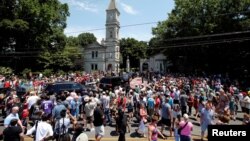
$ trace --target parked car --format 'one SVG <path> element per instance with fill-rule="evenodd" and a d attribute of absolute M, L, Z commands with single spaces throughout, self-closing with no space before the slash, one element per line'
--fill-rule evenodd
<path fill-rule="evenodd" d="M 44 91 L 48 93 L 49 95 L 56 94 L 60 94 L 64 91 L 66 91 L 70 92 L 75 91 L 76 93 L 80 93 L 84 95 L 87 93 L 85 93 L 86 89 L 85 86 L 81 85 L 80 83 L 70 82 L 57 82 L 55 83 L 47 84 L 47 86 L 46 86 Z"/>
<path fill-rule="evenodd" d="M 100 88 L 104 90 L 109 90 L 111 87 L 112 91 L 116 86 L 124 85 L 124 81 L 125 82 L 122 77 L 103 77 L 105 78 L 101 78 L 100 82 L 99 87 Z"/>

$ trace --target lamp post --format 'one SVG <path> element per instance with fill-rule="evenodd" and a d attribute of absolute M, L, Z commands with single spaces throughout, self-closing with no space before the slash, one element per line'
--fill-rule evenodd
<path fill-rule="evenodd" d="M 130 72 L 130 63 L 129 56 L 127 56 L 126 65 L 126 71 L 129 72 Z"/>

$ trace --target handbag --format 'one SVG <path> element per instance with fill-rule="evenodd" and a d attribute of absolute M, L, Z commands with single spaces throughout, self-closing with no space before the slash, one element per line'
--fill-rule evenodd
<path fill-rule="evenodd" d="M 188 123 L 187 121 L 186 124 L 182 127 L 181 126 L 178 130 L 178 134 L 181 135 L 181 133 L 182 129 L 184 129 Z"/>

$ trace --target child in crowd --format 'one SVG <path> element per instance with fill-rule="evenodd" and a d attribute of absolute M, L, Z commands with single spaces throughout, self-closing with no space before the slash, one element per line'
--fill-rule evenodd
<path fill-rule="evenodd" d="M 177 119 L 174 124 L 175 124 L 174 131 L 174 133 L 175 141 L 180 141 L 180 135 L 178 134 L 179 124 L 180 121 L 178 117 Z"/>

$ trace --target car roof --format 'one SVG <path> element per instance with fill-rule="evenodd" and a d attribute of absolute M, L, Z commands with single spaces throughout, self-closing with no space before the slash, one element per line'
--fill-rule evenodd
<path fill-rule="evenodd" d="M 71 82 L 64 81 L 62 82 L 58 82 L 50 83 L 50 85 L 57 85 L 60 84 L 58 85 L 63 84 L 79 84 L 81 83 Z"/>
<path fill-rule="evenodd" d="M 119 76 L 107 76 L 109 77 L 104 77 L 101 79 L 108 79 L 119 78 L 123 78 Z"/>

